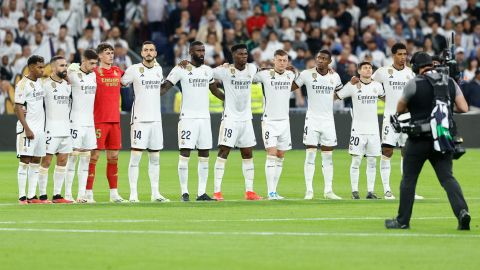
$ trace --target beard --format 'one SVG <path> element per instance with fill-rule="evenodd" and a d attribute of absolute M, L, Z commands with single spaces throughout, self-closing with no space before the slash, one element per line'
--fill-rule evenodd
<path fill-rule="evenodd" d="M 63 72 L 57 72 L 57 74 L 56 75 L 61 78 L 64 79 L 67 77 L 67 72 L 65 71 Z"/>
<path fill-rule="evenodd" d="M 203 64 L 204 64 L 204 58 L 202 57 L 198 57 L 200 56 L 193 55 L 192 58 L 192 60 L 198 63 Z"/>

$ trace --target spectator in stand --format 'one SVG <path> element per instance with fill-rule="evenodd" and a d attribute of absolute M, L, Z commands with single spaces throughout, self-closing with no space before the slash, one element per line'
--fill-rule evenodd
<path fill-rule="evenodd" d="M 431 30 L 433 31 L 429 34 L 425 36 L 425 39 L 429 38 L 430 39 L 432 43 L 432 47 L 434 51 L 434 54 L 440 54 L 446 47 L 447 49 L 447 43 L 445 37 L 441 34 L 439 32 L 439 24 L 435 21 L 433 21 L 431 25 Z"/>
<path fill-rule="evenodd" d="M 22 74 L 23 69 L 27 66 L 27 61 L 28 59 L 31 55 L 31 50 L 29 45 L 27 44 L 22 47 L 22 55 L 14 61 L 12 70 L 14 74 Z"/>
<path fill-rule="evenodd" d="M 261 35 L 261 31 L 258 29 L 254 29 L 252 33 L 251 34 L 250 38 L 246 43 L 248 52 L 251 53 L 252 50 L 256 48 L 260 45 Z"/>
<path fill-rule="evenodd" d="M 45 12 L 43 23 L 46 27 L 46 32 L 49 36 L 54 37 L 58 34 L 60 27 L 61 26 L 59 20 L 53 15 L 55 15 L 55 11 L 52 7 L 48 7 Z"/>
<path fill-rule="evenodd" d="M 300 19 L 305 20 L 306 18 L 305 13 L 302 9 L 298 7 L 297 2 L 297 0 L 289 0 L 288 2 L 288 6 L 282 13 L 282 17 L 286 17 L 289 18 L 293 25 L 296 23 L 297 19 Z"/>
<path fill-rule="evenodd" d="M 468 105 L 469 105 L 470 110 L 476 111 L 479 112 L 480 110 L 480 68 L 477 68 L 476 73 L 475 71 L 475 76 L 471 81 L 464 85 L 463 90 L 464 95 Z"/>
<path fill-rule="evenodd" d="M 12 32 L 8 30 L 5 35 L 4 42 L 0 44 L 0 54 L 6 56 L 8 60 L 7 64 L 9 65 L 15 61 L 15 60 L 21 56 L 22 51 L 21 46 L 15 43 L 14 42 L 14 37 Z"/>
<path fill-rule="evenodd" d="M 236 9 L 228 9 L 226 12 L 226 16 L 221 22 L 223 30 L 224 29 L 232 29 L 234 26 L 234 21 L 238 18 Z"/>
<path fill-rule="evenodd" d="M 9 7 L 7 6 L 3 6 L 1 9 L 2 13 L 0 17 L 0 29 L 11 31 L 13 31 L 17 26 L 17 22 L 18 18 L 16 19 L 12 16 L 11 16 Z"/>
<path fill-rule="evenodd" d="M 235 38 L 235 42 L 239 44 L 243 44 L 247 42 L 249 38 L 245 31 L 245 27 L 243 21 L 239 19 L 236 19 L 234 24 Z"/>
<path fill-rule="evenodd" d="M 306 61 L 306 50 L 300 47 L 296 51 L 296 58 L 292 60 L 292 65 L 299 70 L 303 70 L 305 69 Z"/>
<path fill-rule="evenodd" d="M 184 32 L 183 32 L 179 34 L 178 35 L 178 39 L 174 47 L 175 60 L 175 64 L 179 64 L 182 60 L 189 59 L 189 49 L 188 38 L 188 34 Z"/>
<path fill-rule="evenodd" d="M 431 40 L 431 38 L 427 36 L 424 40 L 423 49 L 423 51 L 430 55 L 430 56 L 434 56 L 436 54 L 433 48 L 432 38 Z"/>
<path fill-rule="evenodd" d="M 340 2 L 338 5 L 337 9 L 335 11 L 335 17 L 336 23 L 338 27 L 338 34 L 340 35 L 343 33 L 347 32 L 348 30 L 352 25 L 353 19 L 352 15 L 348 12 L 346 10 L 347 7 L 345 2 Z"/>
<path fill-rule="evenodd" d="M 468 60 L 466 69 L 464 71 L 463 75 L 463 79 L 465 82 L 469 82 L 475 77 L 475 73 L 479 67 L 479 62 L 477 59 L 473 58 Z"/>
<path fill-rule="evenodd" d="M 6 80 L 11 81 L 13 77 L 13 71 L 11 66 L 9 63 L 9 56 L 7 55 L 3 55 L 2 57 L 1 55 L 0 70 L 0 80 Z"/>
<path fill-rule="evenodd" d="M 78 40 L 77 44 L 77 48 L 79 52 L 80 55 L 83 55 L 83 51 L 87 49 L 94 49 L 100 44 L 100 40 L 96 39 L 95 38 L 93 32 L 94 34 L 94 29 L 92 25 L 90 24 L 88 25 L 87 25 L 84 31 L 84 35 Z"/>
<path fill-rule="evenodd" d="M 361 62 L 366 61 L 366 56 L 371 56 L 372 58 L 371 62 L 374 66 L 379 67 L 381 67 L 385 65 L 385 58 L 386 60 L 385 54 L 381 51 L 377 49 L 377 43 L 373 40 L 369 40 L 367 43 L 367 50 L 363 52 L 359 55 L 359 58 Z"/>
<path fill-rule="evenodd" d="M 223 53 L 225 61 L 226 62 L 231 63 L 233 62 L 233 58 L 231 52 L 231 47 L 236 44 L 235 41 L 235 31 L 232 29 L 226 29 L 225 32 L 225 38 L 221 44 L 222 44 Z"/>
<path fill-rule="evenodd" d="M 56 15 L 57 18 L 61 25 L 66 25 L 69 30 L 68 35 L 73 38 L 77 37 L 82 31 L 82 27 L 83 21 L 81 20 L 81 16 L 78 11 L 73 8 L 70 0 L 63 0 L 63 8 L 58 11 Z"/>
<path fill-rule="evenodd" d="M 323 30 L 321 31 L 326 31 L 327 29 L 332 28 L 337 29 L 337 22 L 334 16 L 334 11 L 332 10 L 322 9 L 321 11 L 321 15 L 320 28 Z"/>
<path fill-rule="evenodd" d="M 240 3 L 241 6 L 237 14 L 237 18 L 242 20 L 243 21 L 244 21 L 249 17 L 253 15 L 253 13 L 250 7 L 250 1 L 248 0 L 241 0 Z"/>
<path fill-rule="evenodd" d="M 46 40 L 43 35 L 43 32 L 38 31 L 36 32 L 35 32 L 33 40 L 29 43 L 32 53 L 35 52 L 36 49 L 43 44 Z"/>
<path fill-rule="evenodd" d="M 290 40 L 283 40 L 283 50 L 287 52 L 289 57 L 294 61 L 297 57 L 297 52 L 293 49 L 292 44 Z"/>
<path fill-rule="evenodd" d="M 108 35 L 109 38 L 105 41 L 108 43 L 112 45 L 113 46 L 118 43 L 120 43 L 121 44 L 123 48 L 129 49 L 129 45 L 128 45 L 127 41 L 121 38 L 121 32 L 119 27 L 117 26 L 113 26 Z"/>
<path fill-rule="evenodd" d="M 195 28 L 194 29 L 190 19 L 190 14 L 188 10 L 182 10 L 180 19 L 175 25 L 175 35 L 174 37 L 179 35 L 181 33 L 188 33 L 188 37 L 187 40 L 192 41 L 196 38 L 197 32 Z"/>
<path fill-rule="evenodd" d="M 10 86 L 10 82 L 7 80 L 0 80 L 0 115 L 2 115 L 6 113 L 6 105 L 7 101 L 10 97 L 9 92 Z"/>
<path fill-rule="evenodd" d="M 283 45 L 279 40 L 277 33 L 273 32 L 271 32 L 268 36 L 267 48 L 266 49 L 271 52 L 272 56 L 272 57 L 269 58 L 273 58 L 273 54 L 276 50 L 283 49 Z"/>
<path fill-rule="evenodd" d="M 177 2 L 176 8 L 170 11 L 168 18 L 168 27 L 167 32 L 170 36 L 174 34 L 175 34 L 175 30 L 178 26 L 178 25 L 182 18 L 182 12 L 185 11 L 189 12 L 188 11 L 189 4 L 189 0 L 181 0 Z M 141 2 L 138 0 L 136 0 L 136 2 Z"/>
<path fill-rule="evenodd" d="M 127 53 L 127 49 L 123 47 L 121 43 L 116 43 L 114 46 L 114 65 L 119 66 L 122 70 L 126 71 L 125 70 L 132 65 L 132 63 L 131 59 L 128 55 Z"/>
<path fill-rule="evenodd" d="M 369 26 L 376 23 L 375 15 L 376 11 L 376 7 L 374 4 L 370 4 L 368 7 L 367 12 L 367 16 L 363 17 L 360 21 L 360 30 L 363 31 L 369 27 L 367 26 Z"/>
<path fill-rule="evenodd" d="M 125 8 L 125 12 L 124 23 L 126 31 L 125 37 L 126 41 L 134 47 L 140 46 L 141 42 L 138 38 L 139 33 L 142 33 L 142 23 L 144 19 L 144 11 L 143 7 L 140 3 L 140 0 L 135 0 L 128 2 Z M 175 29 L 171 24 L 172 34 Z M 187 7 L 188 5 L 188 0 L 187 1 Z"/>
<path fill-rule="evenodd" d="M 89 16 L 84 20 L 83 26 L 84 28 L 90 25 L 93 27 L 93 39 L 101 41 L 102 40 L 106 37 L 106 33 L 111 29 L 111 27 L 107 19 L 101 16 L 101 10 L 99 5 L 96 4 L 92 6 Z"/>
<path fill-rule="evenodd" d="M 281 27 L 278 31 L 278 32 L 280 35 L 281 40 L 288 40 L 293 41 L 295 37 L 295 32 L 292 26 L 291 25 L 290 19 L 286 17 L 282 17 L 284 18 L 281 18 Z"/>
<path fill-rule="evenodd" d="M 207 19 L 209 23 L 200 26 L 200 27 L 197 34 L 196 40 L 200 41 L 204 43 L 206 42 L 207 37 L 208 33 L 214 32 L 217 36 L 217 41 L 218 39 L 221 43 L 223 38 L 222 27 L 220 23 L 219 23 L 214 15 L 210 15 Z"/>
<path fill-rule="evenodd" d="M 264 39 L 268 36 L 270 32 L 277 32 L 277 34 L 279 33 L 278 26 L 278 18 L 271 15 L 270 14 L 267 18 L 266 24 L 262 30 L 261 32 L 262 36 Z"/>
<path fill-rule="evenodd" d="M 218 42 L 217 37 L 215 33 L 209 33 L 207 37 L 207 42 L 203 45 L 205 45 L 205 57 L 204 55 L 205 60 L 205 64 L 208 65 L 212 66 L 216 63 L 215 62 L 214 56 L 217 55 L 223 60 L 224 58 L 221 44 Z"/>
<path fill-rule="evenodd" d="M 295 34 L 294 39 L 292 43 L 293 49 L 296 50 L 299 48 L 301 48 L 305 50 L 305 51 L 308 50 L 308 46 L 306 42 L 305 42 L 303 38 L 304 36 L 302 30 L 303 29 L 298 28 L 296 29 L 295 30 Z"/>
<path fill-rule="evenodd" d="M 406 39 L 411 39 L 415 40 L 420 43 L 424 42 L 423 41 L 423 33 L 416 20 L 413 16 L 408 19 L 407 23 L 407 27 L 405 27 L 403 33 L 403 37 Z"/>
<path fill-rule="evenodd" d="M 246 21 L 246 26 L 248 34 L 251 35 L 254 29 L 261 29 L 265 26 L 266 22 L 266 17 L 263 13 L 261 6 L 258 4 L 254 6 L 253 15 L 247 18 Z"/>
<path fill-rule="evenodd" d="M 478 1 L 476 0 L 468 0 L 468 6 L 465 12 L 467 14 L 473 19 L 480 21 L 480 8 L 478 5 Z"/>
<path fill-rule="evenodd" d="M 68 35 L 68 29 L 66 25 L 62 25 L 59 30 L 57 37 L 52 39 L 52 43 L 55 51 L 59 50 L 57 49 L 62 49 L 65 53 L 65 58 L 67 62 L 72 63 L 74 58 L 75 53 L 76 51 L 75 50 L 74 41 L 72 37 Z"/>
<path fill-rule="evenodd" d="M 27 29 L 28 25 L 28 21 L 24 18 L 22 17 L 18 19 L 18 28 L 15 28 L 13 32 L 14 36 L 14 42 L 20 45 L 21 46 L 27 45 L 31 39 L 31 34 Z"/>

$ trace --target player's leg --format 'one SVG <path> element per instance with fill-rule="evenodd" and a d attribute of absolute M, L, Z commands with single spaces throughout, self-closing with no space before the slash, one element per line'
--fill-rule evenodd
<path fill-rule="evenodd" d="M 191 150 L 195 148 L 196 141 L 196 137 L 198 137 L 198 128 L 194 119 L 180 119 L 178 126 L 178 143 L 180 154 L 179 152 L 178 171 L 179 179 L 181 191 L 181 201 L 189 201 L 188 180 L 188 166 Z"/>
<path fill-rule="evenodd" d="M 68 156 L 66 168 L 67 169 L 65 181 L 65 198 L 71 199 L 69 198 L 73 198 L 72 193 L 73 179 L 74 181 L 76 166 L 77 161 L 79 158 L 79 154 L 78 149 L 74 149 L 70 155 Z"/>
<path fill-rule="evenodd" d="M 214 191 L 213 198 L 214 198 L 219 201 L 223 201 L 224 200 L 223 196 L 221 192 L 221 186 L 224 174 L 225 167 L 228 156 L 231 148 L 227 146 L 223 145 L 219 145 L 218 147 L 219 149 L 216 161 L 214 167 Z"/>
<path fill-rule="evenodd" d="M 93 186 L 95 178 L 96 172 L 96 165 L 100 155 L 101 151 L 102 150 L 95 149 L 90 152 L 90 157 L 88 169 L 88 174 L 86 186 L 86 191 L 85 196 L 88 203 L 95 203 L 94 197 L 93 194 Z"/>
<path fill-rule="evenodd" d="M 64 199 L 61 195 L 61 191 L 65 177 L 66 171 L 66 166 L 68 158 L 68 154 L 66 153 L 59 153 L 56 155 L 57 159 L 56 165 L 54 171 L 54 176 L 53 178 L 54 182 L 53 193 L 52 202 L 55 203 L 70 203 L 74 202 L 72 200 Z"/>
<path fill-rule="evenodd" d="M 196 120 L 198 127 L 198 136 L 196 139 L 196 147 L 198 150 L 198 184 L 197 201 L 210 201 L 215 200 L 207 195 L 206 190 L 209 168 L 209 151 L 212 147 L 212 136 L 210 119 L 198 119 Z"/>
<path fill-rule="evenodd" d="M 156 202 L 169 202 L 170 200 L 161 195 L 159 189 L 160 163 L 160 150 L 163 149 L 163 136 L 162 121 L 151 123 L 151 128 L 148 140 L 149 141 L 147 149 L 149 149 L 149 164 L 148 171 L 151 187 L 151 201 Z"/>
<path fill-rule="evenodd" d="M 253 152 L 253 148 L 256 144 L 256 141 L 252 122 L 250 119 L 249 121 L 239 122 L 239 134 L 237 138 L 236 144 L 240 149 L 242 160 L 242 170 L 245 182 L 245 200 L 261 200 L 262 198 L 254 192 L 253 184 L 254 182 L 254 171 Z"/>
<path fill-rule="evenodd" d="M 17 156 L 19 159 L 19 163 L 17 173 L 17 177 L 19 193 L 19 201 L 18 199 L 19 204 L 27 204 L 27 194 L 26 190 L 27 186 L 27 180 L 29 164 L 32 158 L 33 153 L 33 149 L 32 149 L 30 140 L 25 137 L 25 133 L 21 132 L 17 134 L 16 140 Z"/>
<path fill-rule="evenodd" d="M 365 150 L 366 142 L 362 136 L 352 133 L 350 138 L 349 145 L 349 153 L 352 157 L 350 168 L 350 175 L 352 194 L 352 199 L 360 199 L 358 186 L 359 180 L 359 170 Z"/>
<path fill-rule="evenodd" d="M 178 173 L 181 191 L 181 200 L 184 201 L 189 201 L 188 180 L 188 166 L 191 150 L 192 149 L 182 148 L 179 151 Z"/>
<path fill-rule="evenodd" d="M 90 189 L 90 196 L 87 197 L 86 191 L 87 187 L 87 183 L 89 178 L 91 156 L 93 149 L 97 149 L 97 136 L 96 131 L 94 127 L 84 127 L 85 135 L 81 144 L 78 145 L 79 149 L 78 179 L 78 191 L 77 202 L 91 203 L 95 202 L 93 199 L 93 193 L 92 189 L 93 185 L 93 181 L 91 182 Z M 97 155 L 94 160 L 95 164 L 98 157 L 99 151 Z M 95 173 L 95 167 L 93 167 L 93 180 Z"/>
<path fill-rule="evenodd" d="M 286 151 L 287 150 L 283 150 L 277 149 L 277 152 L 275 166 L 274 186 L 274 191 L 276 195 L 277 199 L 284 199 L 284 197 L 280 196 L 277 191 L 277 189 L 282 172 L 283 168 L 283 164 Z"/>
<path fill-rule="evenodd" d="M 275 200 L 277 199 L 274 188 L 277 154 L 277 142 L 278 136 L 276 131 L 270 121 L 262 121 L 262 137 L 266 151 L 265 173 L 266 177 L 267 189 L 267 195 L 269 200 Z"/>
<path fill-rule="evenodd" d="M 284 199 L 284 197 L 280 196 L 277 191 L 278 184 L 282 173 L 283 168 L 283 164 L 286 151 L 291 150 L 291 142 L 290 125 L 289 120 L 285 120 L 278 124 L 280 132 L 278 138 L 277 146 L 276 165 L 275 170 L 274 187 L 274 191 L 278 199 Z"/>
<path fill-rule="evenodd" d="M 37 198 L 36 193 L 37 186 L 39 179 L 39 172 L 41 157 L 32 157 L 28 168 L 28 184 L 27 201 L 30 203 L 43 203 L 42 201 Z"/>
<path fill-rule="evenodd" d="M 368 193 L 366 199 L 379 199 L 374 192 L 374 189 L 376 177 L 376 163 L 377 157 L 381 155 L 381 150 L 380 137 L 377 135 L 366 135 L 367 141 L 365 154 L 367 158 L 367 166 L 366 170 L 367 182 L 367 189 Z"/>
<path fill-rule="evenodd" d="M 118 190 L 118 161 L 119 151 L 121 148 L 121 129 L 119 123 L 112 123 L 106 139 L 105 143 L 107 159 L 107 168 L 106 172 L 110 190 L 110 202 L 120 203 L 127 202 L 119 195 Z"/>
<path fill-rule="evenodd" d="M 137 189 L 137 185 L 139 174 L 139 167 L 142 155 L 143 150 L 145 150 L 149 132 L 146 128 L 142 123 L 133 123 L 131 127 L 131 150 L 128 171 L 128 177 L 129 181 L 130 191 L 129 202 L 139 202 Z"/>
<path fill-rule="evenodd" d="M 81 203 L 85 203 L 88 202 L 86 196 L 86 188 L 88 176 L 89 169 L 89 165 L 91 152 L 88 150 L 79 150 L 78 175 L 78 187 L 77 202 Z"/>
<path fill-rule="evenodd" d="M 303 143 L 306 149 L 306 153 L 304 165 L 304 175 L 305 179 L 306 191 L 304 199 L 309 200 L 313 199 L 314 195 L 313 186 L 313 179 L 315 171 L 315 162 L 317 151 L 317 147 L 319 143 L 319 132 L 313 129 L 311 123 L 306 118 L 304 129 Z"/>
<path fill-rule="evenodd" d="M 337 200 L 342 198 L 338 196 L 333 192 L 333 176 L 334 172 L 333 161 L 333 152 L 334 148 L 337 144 L 337 140 L 334 121 L 326 121 L 321 124 L 319 142 L 321 146 L 322 167 L 322 171 L 324 179 L 324 198 L 329 199 L 333 199 Z"/>
<path fill-rule="evenodd" d="M 391 163 L 391 158 L 393 155 L 393 150 L 395 148 L 391 145 L 385 144 L 382 144 L 382 154 L 380 162 L 380 173 L 384 190 L 384 198 L 387 199 L 395 199 L 394 195 L 392 194 L 390 185 Z"/>

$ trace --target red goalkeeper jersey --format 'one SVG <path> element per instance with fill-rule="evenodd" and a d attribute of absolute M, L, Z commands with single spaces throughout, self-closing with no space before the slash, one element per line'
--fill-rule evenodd
<path fill-rule="evenodd" d="M 96 75 L 97 87 L 94 106 L 94 123 L 116 123 L 120 122 L 120 98 L 121 78 L 124 72 L 118 66 L 113 66 L 109 69 L 106 69 L 98 67 L 94 70 Z"/>

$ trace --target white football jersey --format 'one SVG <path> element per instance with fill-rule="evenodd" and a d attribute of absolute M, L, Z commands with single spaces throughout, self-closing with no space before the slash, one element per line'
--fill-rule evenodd
<path fill-rule="evenodd" d="M 187 118 L 210 118 L 209 105 L 209 84 L 214 82 L 212 69 L 204 64 L 198 67 L 189 64 L 185 69 L 177 66 L 172 69 L 166 80 L 170 81 L 174 85 L 180 81 L 182 94 L 182 102 L 181 106 L 180 119 Z"/>
<path fill-rule="evenodd" d="M 349 82 L 340 90 L 336 93 L 338 97 L 342 99 L 347 97 L 351 97 L 353 106 L 352 117 L 352 132 L 355 132 L 356 134 L 373 135 L 379 134 L 379 129 L 377 111 L 377 104 L 378 98 L 384 96 L 384 91 L 381 84 L 375 81 L 371 81 L 369 84 L 359 83 L 353 85 Z"/>
<path fill-rule="evenodd" d="M 94 107 L 95 97 L 97 85 L 96 80 L 96 76 L 95 72 L 85 73 L 79 69 L 78 71 L 69 70 L 68 75 L 72 90 L 72 95 L 71 114 L 70 119 L 72 126 L 89 127 L 94 127 Z"/>
<path fill-rule="evenodd" d="M 45 93 L 40 79 L 33 81 L 27 78 L 28 77 L 23 77 L 17 84 L 15 90 L 15 103 L 19 104 L 24 106 L 26 110 L 26 116 L 25 118 L 28 126 L 33 132 L 38 131 L 44 131 L 45 127 L 45 114 L 43 104 L 44 106 L 44 97 Z M 23 128 L 20 122 L 18 120 L 17 125 L 17 132 L 22 132 Z"/>
<path fill-rule="evenodd" d="M 131 114 L 131 123 L 138 122 L 150 122 L 161 121 L 161 111 L 160 90 L 163 79 L 163 71 L 160 65 L 156 64 L 150 68 L 146 67 L 142 63 L 138 63 L 129 67 L 122 77 L 121 82 L 123 85 L 127 85 L 133 82 L 134 96 L 134 101 Z"/>
<path fill-rule="evenodd" d="M 415 75 L 412 70 L 408 67 L 404 67 L 402 70 L 398 70 L 392 66 L 386 66 L 381 68 L 380 68 L 374 73 L 372 77 L 374 81 L 380 82 L 383 86 L 385 93 L 385 104 L 384 115 L 387 116 L 395 114 L 397 109 L 397 104 L 403 93 L 403 89 L 409 80 L 415 77 Z"/>
<path fill-rule="evenodd" d="M 43 81 L 43 86 L 45 93 L 45 107 L 46 123 L 45 132 L 47 137 L 53 137 L 70 136 L 70 112 L 71 87 L 65 79 L 60 82 L 56 81 L 49 77 Z"/>
<path fill-rule="evenodd" d="M 333 120 L 333 109 L 334 91 L 340 90 L 343 86 L 343 85 L 338 74 L 329 72 L 323 76 L 317 72 L 316 67 L 311 69 L 302 71 L 299 76 L 294 82 L 300 87 L 305 85 L 307 90 L 308 103 L 308 107 L 306 115 L 307 118 L 311 118 L 323 120 Z"/>
<path fill-rule="evenodd" d="M 262 83 L 264 95 L 264 112 L 262 118 L 264 120 L 282 120 L 289 119 L 289 104 L 291 93 L 291 87 L 296 75 L 291 71 L 287 70 L 281 74 L 274 71 L 274 69 L 269 69 L 258 72 L 254 77 L 254 81 Z"/>
<path fill-rule="evenodd" d="M 257 71 L 257 67 L 253 64 L 247 63 L 245 69 L 240 71 L 231 65 L 227 68 L 220 66 L 214 69 L 213 72 L 214 79 L 222 81 L 223 83 L 225 96 L 223 119 L 232 119 L 236 121 L 244 121 L 252 119 L 251 104 L 251 86 L 253 78 Z"/>

